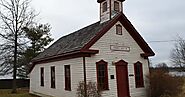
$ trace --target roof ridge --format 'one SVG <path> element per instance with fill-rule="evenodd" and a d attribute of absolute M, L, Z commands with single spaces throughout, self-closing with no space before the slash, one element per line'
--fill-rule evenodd
<path fill-rule="evenodd" d="M 62 36 L 53 43 L 51 44 L 53 45 L 51 45 L 46 49 L 45 50 L 49 49 L 51 47 L 53 47 L 51 46 L 56 44 L 54 43 L 57 43 L 59 41 L 63 38 L 71 35 L 74 34 L 79 31 L 86 28 L 91 26 L 99 22 L 101 21 L 99 21 L 94 23 L 93 23 L 84 27 L 80 29 L 70 33 L 66 35 Z"/>
<path fill-rule="evenodd" d="M 61 37 L 61 38 L 66 37 L 79 31 L 89 27 L 96 24 L 96 23 L 100 23 L 100 21 L 93 23 L 83 27 L 78 30 L 76 30 L 68 34 Z M 58 41 L 60 39 L 59 37 Z"/>

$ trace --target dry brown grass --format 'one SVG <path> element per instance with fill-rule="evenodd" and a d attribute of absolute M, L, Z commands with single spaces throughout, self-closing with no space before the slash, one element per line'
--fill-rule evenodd
<path fill-rule="evenodd" d="M 151 83 L 151 96 L 154 97 L 174 97 L 178 96 L 181 97 L 185 97 L 184 95 L 185 91 L 184 93 L 185 89 L 184 78 L 180 77 L 173 77 L 166 72 L 165 70 L 161 69 L 156 69 L 158 70 L 151 71 L 150 78 L 149 76 Z"/>
<path fill-rule="evenodd" d="M 185 97 L 185 85 L 184 83 L 183 90 L 177 97 Z M 185 77 L 184 80 L 185 82 Z"/>
<path fill-rule="evenodd" d="M 17 93 L 16 94 L 12 94 L 11 91 L 11 89 L 0 89 L 0 97 L 39 97 L 34 95 L 29 94 L 29 90 L 27 89 L 17 89 Z"/>

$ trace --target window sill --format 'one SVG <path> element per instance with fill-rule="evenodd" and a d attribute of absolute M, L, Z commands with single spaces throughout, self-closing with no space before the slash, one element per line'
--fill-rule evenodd
<path fill-rule="evenodd" d="M 65 89 L 65 91 L 73 91 L 70 89 Z"/>
<path fill-rule="evenodd" d="M 102 89 L 104 90 L 99 90 L 102 91 L 109 91 L 111 89 Z"/>
<path fill-rule="evenodd" d="M 137 86 L 139 87 L 135 87 L 138 88 L 146 88 L 143 86 Z"/>

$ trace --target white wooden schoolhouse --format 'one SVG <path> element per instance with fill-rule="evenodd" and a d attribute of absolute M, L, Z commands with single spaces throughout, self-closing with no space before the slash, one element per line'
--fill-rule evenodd
<path fill-rule="evenodd" d="M 67 97 L 77 97 L 76 92 L 77 86 L 80 81 L 84 81 L 88 83 L 87 81 L 96 82 L 98 87 L 102 90 L 102 97 L 147 97 L 147 91 L 149 83 L 147 77 L 149 73 L 149 61 L 148 57 L 155 55 L 151 48 L 150 48 L 146 42 L 123 13 L 123 5 L 122 3 L 126 0 L 96 0 L 100 5 L 100 21 L 90 25 L 70 34 L 62 37 L 54 43 L 43 52 L 33 59 L 32 63 L 33 65 L 30 71 L 30 93 L 42 96 Z"/>

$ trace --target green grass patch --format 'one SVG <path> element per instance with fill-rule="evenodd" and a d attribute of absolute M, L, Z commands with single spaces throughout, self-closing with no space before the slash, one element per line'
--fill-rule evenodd
<path fill-rule="evenodd" d="M 0 89 L 0 97 L 39 97 L 34 95 L 29 94 L 29 90 L 27 89 L 17 89 L 17 93 L 16 94 L 12 94 L 11 91 L 11 89 Z"/>

